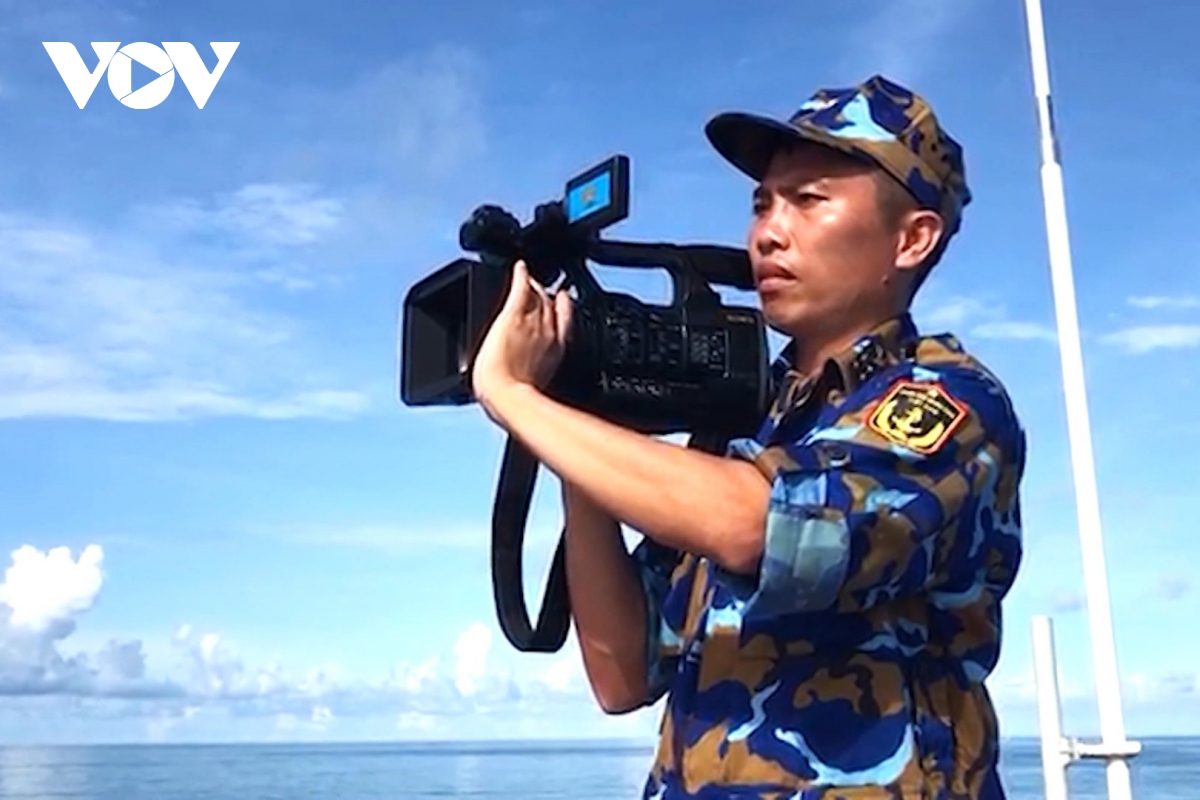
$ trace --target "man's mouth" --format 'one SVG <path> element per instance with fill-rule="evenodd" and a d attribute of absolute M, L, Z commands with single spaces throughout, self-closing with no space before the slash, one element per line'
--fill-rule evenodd
<path fill-rule="evenodd" d="M 755 277 L 756 283 L 760 289 L 777 287 L 793 279 L 793 276 L 786 270 L 777 264 L 771 263 L 763 263 L 755 270 Z"/>

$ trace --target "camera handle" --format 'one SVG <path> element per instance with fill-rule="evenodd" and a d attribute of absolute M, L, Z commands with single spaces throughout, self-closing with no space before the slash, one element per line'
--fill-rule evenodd
<path fill-rule="evenodd" d="M 494 600 L 501 629 L 510 643 L 521 652 L 556 652 L 562 647 L 568 634 L 571 616 L 565 565 L 565 530 L 560 535 L 553 559 L 536 626 L 532 627 L 524 595 L 522 567 L 525 526 L 539 465 L 530 452 L 514 437 L 507 438 L 493 509 L 491 566 Z M 688 448 L 716 454 L 723 453 L 730 437 L 706 431 L 694 433 L 689 437 Z"/>

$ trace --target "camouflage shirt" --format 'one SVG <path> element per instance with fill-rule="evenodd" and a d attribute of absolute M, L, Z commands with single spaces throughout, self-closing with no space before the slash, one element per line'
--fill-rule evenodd
<path fill-rule="evenodd" d="M 907 314 L 882 325 L 810 377 L 792 372 L 787 349 L 774 366 L 782 389 L 756 438 L 731 442 L 730 455 L 752 460 L 772 484 L 763 556 L 755 576 L 735 575 L 704 558 L 669 550 L 646 539 L 635 549 L 649 600 L 650 703 L 668 694 L 658 751 L 644 794 L 646 798 L 797 798 L 807 800 L 898 798 L 1003 798 L 997 774 L 998 725 L 984 682 L 1000 655 L 1001 601 L 1011 586 L 1022 555 L 1018 488 L 1025 461 L 1025 437 L 1003 386 L 950 336 L 920 337 Z"/>

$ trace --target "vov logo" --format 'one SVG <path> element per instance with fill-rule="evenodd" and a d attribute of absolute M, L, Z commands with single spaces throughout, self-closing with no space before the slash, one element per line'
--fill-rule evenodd
<path fill-rule="evenodd" d="M 75 46 L 68 42 L 42 42 L 45 48 L 78 107 L 83 109 L 93 94 L 102 76 L 106 73 L 110 90 L 116 99 L 128 108 L 147 109 L 155 107 L 164 101 L 172 91 L 177 73 L 199 109 L 203 109 L 240 43 L 236 42 L 209 42 L 218 62 L 212 73 L 208 71 L 194 46 L 186 42 L 163 42 L 162 47 L 146 42 L 134 42 L 121 46 L 121 42 L 92 42 L 91 46 L 99 61 L 94 70 L 88 69 Z M 136 90 L 131 87 L 134 61 L 159 75 Z"/>

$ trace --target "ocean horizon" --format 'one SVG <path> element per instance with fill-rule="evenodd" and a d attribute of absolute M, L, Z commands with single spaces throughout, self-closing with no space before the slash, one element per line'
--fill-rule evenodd
<path fill-rule="evenodd" d="M 571 739 L 362 741 L 358 742 L 256 742 L 61 744 L 0 745 L 0 797 L 10 800 L 310 800 L 326 799 L 367 800 L 467 797 L 483 799 L 569 797 L 577 800 L 638 798 L 656 745 L 645 739 Z M 1174 800 L 1197 797 L 1200 784 L 1200 736 L 1160 736 L 1140 738 L 1144 750 L 1132 763 L 1134 797 Z M 1038 739 L 1012 736 L 1002 743 L 1002 779 L 1011 800 L 1034 800 L 1044 797 Z M 1072 800 L 1103 800 L 1107 797 L 1102 763 L 1072 764 L 1067 777 Z"/>

